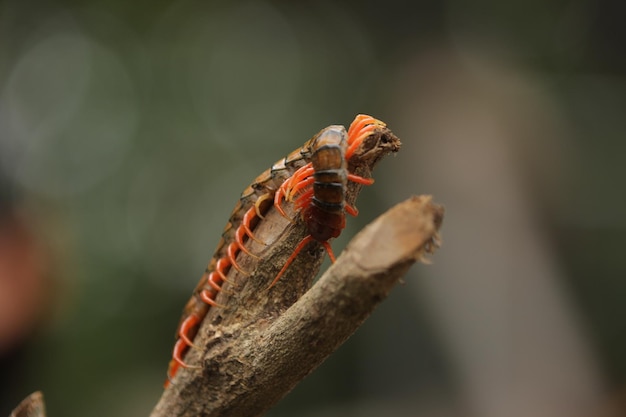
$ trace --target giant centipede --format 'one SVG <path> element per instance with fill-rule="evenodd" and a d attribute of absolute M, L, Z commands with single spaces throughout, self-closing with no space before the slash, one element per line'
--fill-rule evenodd
<path fill-rule="evenodd" d="M 346 181 L 350 180 L 369 185 L 374 180 L 362 178 L 347 172 L 347 163 L 362 142 L 377 128 L 386 126 L 383 122 L 366 115 L 357 115 L 346 134 L 344 126 L 329 126 L 318 133 L 303 145 L 275 163 L 267 170 L 261 174 L 244 190 L 231 214 L 212 258 L 184 308 L 176 333 L 177 338 L 168 370 L 166 388 L 180 367 L 188 367 L 183 358 L 190 347 L 200 324 L 211 307 L 222 307 L 215 301 L 231 268 L 245 274 L 236 260 L 240 252 L 258 259 L 245 245 L 249 238 L 255 240 L 254 229 L 273 205 L 284 216 L 287 216 L 281 206 L 283 199 L 290 201 L 298 194 L 295 204 L 296 209 L 302 213 L 310 234 L 299 245 L 271 284 L 275 284 L 303 247 L 313 239 L 322 243 L 333 261 L 334 256 L 327 240 L 339 235 L 345 224 L 344 210 L 356 216 L 356 210 L 345 204 L 344 193 Z M 318 228 L 325 229 L 318 232 Z"/>

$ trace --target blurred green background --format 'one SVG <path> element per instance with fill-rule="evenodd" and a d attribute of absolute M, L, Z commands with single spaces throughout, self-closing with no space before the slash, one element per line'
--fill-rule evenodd
<path fill-rule="evenodd" d="M 180 312 L 209 259 L 241 190 L 258 174 L 328 124 L 349 124 L 357 112 L 383 119 L 405 144 L 397 158 L 384 161 L 375 172 L 376 184 L 364 190 L 357 204 L 361 212 L 333 245 L 337 254 L 358 229 L 390 206 L 414 194 L 429 193 L 446 206 L 442 248 L 432 259 L 434 264 L 414 266 L 405 281 L 344 346 L 272 411 L 269 416 L 524 416 L 626 416 L 626 262 L 626 192 L 626 102 L 625 3 L 601 1 L 495 2 L 338 2 L 64 1 L 39 5 L 16 1 L 0 2 L 0 417 L 33 390 L 44 390 L 49 416 L 147 416 L 160 396 Z"/>

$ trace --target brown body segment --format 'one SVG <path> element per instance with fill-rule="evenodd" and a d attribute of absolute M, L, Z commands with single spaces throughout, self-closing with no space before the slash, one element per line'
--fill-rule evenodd
<path fill-rule="evenodd" d="M 182 358 L 192 344 L 199 325 L 206 315 L 210 307 L 220 307 L 215 301 L 230 269 L 234 268 L 243 273 L 236 260 L 240 251 L 257 258 L 244 246 L 248 239 L 255 239 L 253 232 L 273 204 L 284 216 L 280 203 L 287 194 L 290 201 L 295 193 L 302 192 L 296 203 L 296 207 L 301 209 L 309 230 L 315 230 L 315 239 L 323 243 L 334 261 L 334 257 L 327 240 L 339 235 L 345 224 L 344 210 L 356 215 L 356 211 L 344 205 L 345 181 L 351 180 L 370 185 L 374 181 L 352 175 L 347 172 L 347 161 L 365 138 L 385 124 L 367 115 L 357 115 L 348 132 L 341 126 L 330 126 L 322 130 L 302 146 L 278 161 L 254 180 L 243 192 L 229 219 L 215 252 L 191 297 L 186 304 L 176 333 L 177 339 L 169 366 L 166 388 L 180 366 L 187 367 Z M 276 282 L 298 253 L 298 248 L 287 262 L 272 284 Z M 303 247 L 308 241 L 298 245 Z"/>
<path fill-rule="evenodd" d="M 295 205 L 303 206 L 302 215 L 312 238 L 320 242 L 326 241 L 339 235 L 345 226 L 344 206 L 345 202 L 345 190 L 347 183 L 347 162 L 345 158 L 345 153 L 347 149 L 347 143 L 346 139 L 347 133 L 343 127 L 334 128 L 330 129 L 315 142 L 311 159 L 314 172 L 313 177 L 313 196 L 309 199 L 307 194 L 303 193 L 303 201 Z"/>

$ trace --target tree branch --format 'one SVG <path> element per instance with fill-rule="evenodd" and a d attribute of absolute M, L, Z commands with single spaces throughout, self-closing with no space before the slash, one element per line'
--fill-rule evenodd
<path fill-rule="evenodd" d="M 43 399 L 43 395 L 40 391 L 36 391 L 27 397 L 14 409 L 9 417 L 46 417 L 45 407 Z"/>
<path fill-rule="evenodd" d="M 438 244 L 438 231 L 443 218 L 443 208 L 432 203 L 429 195 L 412 198 L 396 206 L 378 218 L 354 238 L 337 261 L 314 286 L 278 317 L 267 316 L 251 324 L 233 323 L 227 326 L 203 325 L 200 336 L 200 344 L 205 350 L 203 371 L 188 371 L 175 381 L 175 386 L 166 391 L 151 416 L 258 416 L 268 410 L 347 339 L 383 299 L 413 263 L 434 250 Z"/>

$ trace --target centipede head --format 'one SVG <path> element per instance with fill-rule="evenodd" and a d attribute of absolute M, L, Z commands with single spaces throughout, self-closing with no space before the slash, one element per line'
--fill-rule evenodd
<path fill-rule="evenodd" d="M 365 138 L 355 152 L 353 156 L 349 161 L 349 168 L 350 172 L 354 172 L 356 167 L 368 165 L 370 171 L 380 160 L 386 156 L 393 153 L 397 153 L 400 149 L 401 145 L 401 140 L 386 127 L 379 127 L 374 130 L 372 134 Z"/>

